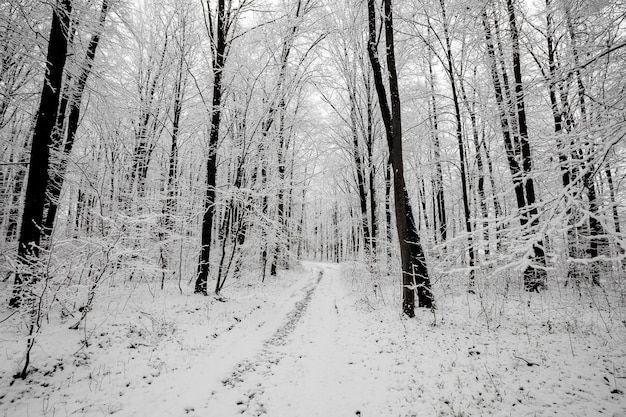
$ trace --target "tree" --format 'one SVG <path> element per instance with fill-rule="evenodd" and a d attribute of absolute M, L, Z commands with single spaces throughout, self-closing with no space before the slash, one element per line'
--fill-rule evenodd
<path fill-rule="evenodd" d="M 523 273 L 525 288 L 529 291 L 539 291 L 546 286 L 545 255 L 543 247 L 543 239 L 534 235 L 537 230 L 539 222 L 532 171 L 532 160 L 527 125 L 521 67 L 519 39 L 516 14 L 512 0 L 507 0 L 506 4 L 512 47 L 512 63 L 514 78 L 514 91 L 511 91 L 508 79 L 507 70 L 502 60 L 501 51 L 496 50 L 486 8 L 482 12 L 482 20 L 484 28 L 492 80 L 494 88 L 505 145 L 508 164 L 514 184 L 517 205 L 520 212 L 520 223 L 522 227 L 528 226 L 526 233 L 532 247 L 531 263 L 525 269 Z M 495 19 L 496 35 L 499 35 L 497 19 Z M 502 72 L 497 69 L 500 61 Z"/>
<path fill-rule="evenodd" d="M 435 195 L 435 204 L 433 205 L 434 217 L 436 220 L 438 234 L 442 242 L 447 241 L 447 231 L 446 208 L 443 181 L 443 171 L 441 161 L 441 149 L 439 127 L 439 120 L 435 90 L 435 75 L 433 71 L 432 57 L 432 50 L 428 47 L 428 62 L 429 74 L 430 96 L 430 101 L 428 106 L 431 137 L 433 144 L 433 149 L 435 168 L 435 177 L 433 180 L 433 192 Z M 429 34 L 432 32 L 429 27 Z"/>
<path fill-rule="evenodd" d="M 38 38 L 40 34 L 30 30 L 31 27 L 44 27 L 49 17 L 47 4 L 26 3 L 22 1 L 10 0 L 2 3 L 2 13 L 0 17 L 0 78 L 0 135 L 2 139 L 0 147 L 0 208 L 0 233 L 7 243 L 17 239 L 26 174 L 28 170 L 28 162 L 33 115 L 38 104 L 37 100 L 40 95 L 40 77 L 44 75 L 38 69 L 42 66 L 32 58 L 34 50 L 38 50 L 40 46 Z"/>
<path fill-rule="evenodd" d="M 468 237 L 468 243 L 469 263 L 470 273 L 468 285 L 468 291 L 473 293 L 475 284 L 474 272 L 475 260 L 475 252 L 472 233 L 472 229 L 471 216 L 469 204 L 469 193 L 467 181 L 467 168 L 462 121 L 459 96 L 457 91 L 456 70 L 454 66 L 451 41 L 448 28 L 445 0 L 440 0 L 440 4 L 442 13 L 445 48 L 445 59 L 444 64 L 449 78 L 453 101 L 456 126 L 455 131 L 456 135 L 460 161 L 460 169 L 463 209 L 466 230 Z"/>
<path fill-rule="evenodd" d="M 400 249 L 403 291 L 402 312 L 409 317 L 414 317 L 415 299 L 415 290 L 417 290 L 419 307 L 433 308 L 434 304 L 425 256 L 417 230 L 405 184 L 402 148 L 402 132 L 401 107 L 395 58 L 393 19 L 391 0 L 383 0 L 383 17 L 385 37 L 385 52 L 387 67 L 390 100 L 387 99 L 387 93 L 383 78 L 382 68 L 378 56 L 375 0 L 368 0 L 368 27 L 369 31 L 368 54 L 372 68 L 381 113 L 385 128 L 394 181 L 394 195 L 396 223 Z"/>
<path fill-rule="evenodd" d="M 20 305 L 24 285 L 29 285 L 28 279 L 37 279 L 33 271 L 40 253 L 40 245 L 43 228 L 43 214 L 46 190 L 50 176 L 49 170 L 50 152 L 53 130 L 55 125 L 64 69 L 66 61 L 68 44 L 68 30 L 70 23 L 72 4 L 71 0 L 58 0 L 53 8 L 52 21 L 48 43 L 46 71 L 33 134 L 22 218 L 18 243 L 18 257 L 19 269 L 15 275 L 15 286 L 13 296 L 10 301 L 10 305 L 15 307 Z"/>
<path fill-rule="evenodd" d="M 334 67 L 328 71 L 337 72 L 338 77 L 333 77 L 328 80 L 329 85 L 321 93 L 325 101 L 333 110 L 340 120 L 342 129 L 337 128 L 337 139 L 350 164 L 349 170 L 352 174 L 347 180 L 351 186 L 346 191 L 351 197 L 355 195 L 359 212 L 357 229 L 361 233 L 366 262 L 372 270 L 376 266 L 377 256 L 378 222 L 377 212 L 378 208 L 376 176 L 377 142 L 379 118 L 375 111 L 375 92 L 373 88 L 371 69 L 366 56 L 366 45 L 367 39 L 363 39 L 362 28 L 357 25 L 363 16 L 354 3 L 347 3 L 335 16 L 336 36 L 329 45 L 332 55 Z"/>
<path fill-rule="evenodd" d="M 57 211 L 68 159 L 73 148 L 80 119 L 81 101 L 88 79 L 93 67 L 95 56 L 105 23 L 109 8 L 109 0 L 103 0 L 101 7 L 99 19 L 96 29 L 89 42 L 79 77 L 71 88 L 66 83 L 66 93 L 63 100 L 69 100 L 69 111 L 67 124 L 63 130 L 64 125 L 65 114 L 61 111 L 67 106 L 61 104 L 57 118 L 53 144 L 53 148 L 57 155 L 57 160 L 51 172 L 52 176 L 49 182 L 46 197 L 47 211 L 44 226 L 44 230 L 47 234 L 52 232 Z M 59 137 L 64 129 L 65 131 L 64 137 Z"/>
<path fill-rule="evenodd" d="M 531 151 L 528 134 L 520 56 L 519 35 L 517 27 L 517 19 L 513 0 L 506 0 L 509 23 L 509 27 L 512 44 L 512 59 L 515 87 L 514 103 L 519 131 L 519 152 L 522 162 L 522 178 L 520 178 L 525 196 L 524 206 L 518 208 L 523 211 L 528 206 L 527 213 L 523 213 L 522 223 L 530 222 L 531 233 L 535 232 L 539 221 L 535 195 L 534 182 L 532 176 L 532 162 Z M 524 282 L 526 290 L 538 292 L 546 286 L 545 256 L 543 245 L 543 240 L 540 236 L 538 239 L 532 238 L 533 258 L 533 263 L 524 270 Z"/>
<path fill-rule="evenodd" d="M 222 113 L 224 87 L 224 71 L 231 43 L 235 24 L 239 16 L 251 1 L 242 0 L 237 6 L 223 0 L 218 0 L 215 9 L 211 6 L 211 2 L 207 0 L 205 12 L 206 31 L 210 41 L 213 82 L 213 89 L 212 104 L 210 110 L 210 121 L 208 151 L 206 167 L 206 189 L 204 201 L 204 209 L 202 221 L 201 246 L 197 276 L 195 283 L 195 293 L 207 295 L 207 287 L 210 263 L 210 255 L 216 199 L 217 163 L 218 154 L 217 149 L 220 136 L 220 128 Z"/>

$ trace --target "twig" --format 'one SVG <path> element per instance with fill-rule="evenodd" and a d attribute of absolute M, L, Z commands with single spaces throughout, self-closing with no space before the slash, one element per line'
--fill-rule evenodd
<path fill-rule="evenodd" d="M 535 366 L 539 366 L 539 364 L 534 362 L 529 361 L 521 357 L 514 355 L 513 354 L 514 358 L 524 361 L 529 367 Z"/>
<path fill-rule="evenodd" d="M 1 319 L 0 324 L 3 323 L 9 319 L 18 312 L 17 309 L 16 311 L 12 311 L 14 312 L 12 313 L 8 316 L 2 320 Z"/>
<path fill-rule="evenodd" d="M 503 400 L 502 396 L 497 386 L 494 381 L 492 376 L 487 367 L 486 363 L 485 362 L 484 366 L 488 376 L 495 390 L 496 393 L 496 397 L 501 403 Z"/>

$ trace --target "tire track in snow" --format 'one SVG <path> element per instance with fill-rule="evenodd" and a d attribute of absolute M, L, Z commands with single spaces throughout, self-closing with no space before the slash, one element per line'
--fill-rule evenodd
<path fill-rule="evenodd" d="M 286 344 L 285 340 L 288 335 L 292 333 L 301 318 L 309 305 L 313 294 L 322 279 L 324 273 L 323 271 L 319 271 L 317 280 L 311 288 L 307 290 L 305 296 L 301 301 L 297 302 L 295 307 L 287 316 L 287 320 L 276 332 L 272 337 L 264 343 L 264 348 L 268 348 L 271 346 L 278 346 Z"/>
<path fill-rule="evenodd" d="M 300 320 L 307 310 L 314 293 L 323 277 L 324 271 L 320 270 L 314 283 L 307 289 L 303 298 L 295 304 L 295 308 L 286 315 L 286 320 L 276 332 L 267 340 L 263 344 L 262 350 L 252 358 L 243 361 L 236 365 L 235 369 L 230 376 L 222 381 L 222 385 L 231 391 L 247 383 L 246 377 L 252 375 L 263 377 L 271 374 L 272 367 L 278 364 L 285 355 L 284 351 L 280 352 L 278 348 L 287 344 L 286 339 L 296 328 Z M 239 398 L 236 403 L 242 414 L 251 411 L 258 417 L 267 413 L 262 403 L 255 401 L 264 391 L 262 384 L 258 382 L 244 393 L 243 397 Z M 211 398 L 215 397 L 219 393 L 213 392 Z M 256 403 L 256 410 L 249 409 Z"/>

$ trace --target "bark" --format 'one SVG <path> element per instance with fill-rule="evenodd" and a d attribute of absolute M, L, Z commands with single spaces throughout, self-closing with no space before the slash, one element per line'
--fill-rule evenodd
<path fill-rule="evenodd" d="M 34 268 L 40 253 L 39 249 L 42 233 L 44 207 L 46 190 L 49 180 L 49 161 L 53 130 L 55 125 L 64 69 L 66 61 L 68 42 L 68 31 L 72 4 L 71 0 L 59 0 L 54 7 L 48 45 L 46 71 L 34 129 L 26 187 L 23 212 L 18 243 L 18 262 L 27 269 Z M 9 303 L 12 307 L 16 307 L 20 305 L 24 285 L 28 285 L 30 280 L 36 280 L 36 276 L 29 276 L 30 272 L 25 274 L 19 271 L 15 274 L 13 295 Z"/>

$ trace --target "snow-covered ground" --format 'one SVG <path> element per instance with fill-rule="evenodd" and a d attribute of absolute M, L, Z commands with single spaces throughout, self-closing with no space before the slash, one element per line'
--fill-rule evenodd
<path fill-rule="evenodd" d="M 51 313 L 38 338 L 32 356 L 33 369 L 25 381 L 11 377 L 19 370 L 25 342 L 20 319 L 16 315 L 0 323 L 0 416 L 253 416 L 287 417 L 310 416 L 626 416 L 626 320 L 623 306 L 604 307 L 592 294 L 577 298 L 574 291 L 554 288 L 544 294 L 527 294 L 522 291 L 480 288 L 477 295 L 466 295 L 461 284 L 436 279 L 437 312 L 418 310 L 415 320 L 400 317 L 395 279 L 381 280 L 375 289 L 365 268 L 358 263 L 330 264 L 308 262 L 259 286 L 252 276 L 234 282 L 225 290 L 226 300 L 156 290 L 147 283 L 136 283 L 133 292 L 123 285 L 101 288 L 96 305 L 81 330 L 68 330 L 69 324 Z M 12 314 L 2 306 L 0 321 Z"/>

